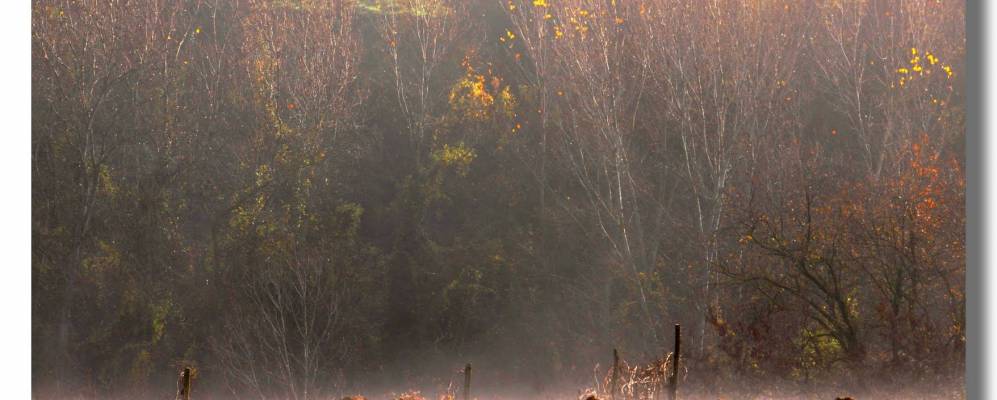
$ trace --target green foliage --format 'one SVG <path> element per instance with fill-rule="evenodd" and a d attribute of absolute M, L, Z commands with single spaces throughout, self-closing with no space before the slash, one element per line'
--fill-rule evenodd
<path fill-rule="evenodd" d="M 829 366 L 842 357 L 843 353 L 841 343 L 826 331 L 804 329 L 800 333 L 797 344 L 802 350 L 801 357 L 800 368 L 811 370 L 825 370 Z"/>
<path fill-rule="evenodd" d="M 451 146 L 445 143 L 442 148 L 434 152 L 433 159 L 440 165 L 445 168 L 453 168 L 461 176 L 466 176 L 469 170 L 470 166 L 476 155 L 474 150 L 464 145 L 464 143 L 460 143 L 455 146 Z"/>

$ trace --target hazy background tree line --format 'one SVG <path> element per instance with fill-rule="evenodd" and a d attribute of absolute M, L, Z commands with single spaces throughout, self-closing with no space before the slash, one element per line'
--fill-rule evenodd
<path fill-rule="evenodd" d="M 171 392 L 178 364 L 197 364 L 200 389 L 253 397 L 308 398 L 371 386 L 444 382 L 467 359 L 479 363 L 481 380 L 541 390 L 558 382 L 588 379 L 616 346 L 627 359 L 647 361 L 665 352 L 673 322 L 687 326 L 688 381 L 705 390 L 774 382 L 804 388 L 808 385 L 961 381 L 965 339 L 964 230 L 963 3 L 931 0 L 647 0 L 365 0 L 359 1 L 35 0 L 32 19 L 32 378 L 36 393 L 69 392 L 102 397 Z"/>

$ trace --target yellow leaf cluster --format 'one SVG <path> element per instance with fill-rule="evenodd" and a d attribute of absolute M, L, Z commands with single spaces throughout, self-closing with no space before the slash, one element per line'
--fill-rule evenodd
<path fill-rule="evenodd" d="M 515 115 L 515 109 L 517 101 L 509 86 L 504 84 L 501 78 L 492 74 L 490 68 L 484 73 L 478 73 L 466 58 L 463 63 L 466 69 L 465 75 L 452 86 L 449 97 L 449 102 L 452 110 L 456 112 L 463 119 L 475 121 L 483 121 L 493 117 L 498 113 L 503 117 L 512 119 Z M 516 36 L 511 32 L 507 32 L 512 37 Z"/>
<path fill-rule="evenodd" d="M 462 142 L 453 147 L 448 144 L 444 144 L 443 147 L 434 152 L 433 158 L 436 162 L 444 167 L 451 168 L 455 168 L 460 176 L 466 176 L 472 161 L 476 158 L 476 152 L 467 146 Z"/>
<path fill-rule="evenodd" d="M 919 51 L 915 46 L 910 49 L 911 58 L 908 62 L 909 66 L 897 68 L 896 71 L 900 76 L 896 84 L 891 84 L 891 87 L 896 87 L 896 85 L 903 87 L 917 77 L 932 73 L 932 71 L 930 67 L 940 62 L 939 58 L 930 52 L 924 52 L 924 59 L 927 60 L 927 64 L 923 64 Z M 945 65 L 941 68 L 946 74 L 946 78 L 952 78 L 952 71 L 950 66 Z"/>
<path fill-rule="evenodd" d="M 465 76 L 459 81 L 454 86 L 451 90 L 449 101 L 452 107 L 460 112 L 465 116 L 471 119 L 480 120 L 486 119 L 491 115 L 490 110 L 495 101 L 494 96 L 486 90 L 485 85 L 484 76 L 472 72 Z"/>

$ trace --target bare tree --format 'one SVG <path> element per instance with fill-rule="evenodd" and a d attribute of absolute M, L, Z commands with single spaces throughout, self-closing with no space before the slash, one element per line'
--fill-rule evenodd
<path fill-rule="evenodd" d="M 652 101 L 662 112 L 655 115 L 660 136 L 676 136 L 682 157 L 682 180 L 691 193 L 693 241 L 687 245 L 701 248 L 697 263 L 702 273 L 696 281 L 702 294 L 698 309 L 701 316 L 706 316 L 711 303 L 715 303 L 719 292 L 712 289 L 716 279 L 712 269 L 718 261 L 719 235 L 727 205 L 726 192 L 739 168 L 751 169 L 759 156 L 755 148 L 760 138 L 791 126 L 783 125 L 799 102 L 794 92 L 802 34 L 791 21 L 801 18 L 801 7 L 784 5 L 780 2 L 713 1 L 693 8 L 680 1 L 651 2 L 643 14 L 641 27 L 645 35 L 654 39 L 649 41 L 652 71 L 650 75 L 660 95 Z M 704 320 L 697 324 L 700 351 L 704 350 L 706 334 Z M 670 22 L 674 17 L 689 22 L 680 24 Z"/>
<path fill-rule="evenodd" d="M 317 398 L 330 387 L 318 380 L 343 370 L 337 363 L 348 361 L 357 337 L 345 334 L 349 321 L 344 320 L 344 303 L 357 300 L 346 279 L 341 261 L 333 259 L 344 254 L 329 254 L 327 249 L 307 249 L 314 235 L 309 230 L 321 223 L 307 194 L 318 182 L 333 153 L 349 157 L 355 142 L 341 133 L 353 131 L 354 115 L 364 95 L 356 80 L 359 56 L 354 20 L 355 6 L 347 2 L 283 4 L 264 1 L 249 2 L 242 21 L 244 66 L 249 78 L 256 129 L 241 152 L 248 183 L 233 196 L 224 214 L 232 236 L 254 238 L 264 244 L 252 251 L 263 259 L 247 258 L 248 265 L 231 268 L 237 281 L 247 283 L 232 288 L 237 314 L 225 319 L 226 334 L 213 343 L 234 394 L 299 399 Z M 291 230 L 271 229 L 279 221 L 298 221 Z"/>
<path fill-rule="evenodd" d="M 265 398 L 307 399 L 322 397 L 330 387 L 321 381 L 333 376 L 340 362 L 346 359 L 356 345 L 355 339 L 345 334 L 344 307 L 349 307 L 348 299 L 356 297 L 348 285 L 336 284 L 341 279 L 331 264 L 311 257 L 291 256 L 289 265 L 258 266 L 251 271 L 241 292 L 246 302 L 232 318 L 226 318 L 225 333 L 215 341 L 214 346 L 234 395 L 250 395 Z"/>
<path fill-rule="evenodd" d="M 578 200 L 586 203 L 583 209 L 612 254 L 614 262 L 635 290 L 643 321 L 652 337 L 658 337 L 647 291 L 649 276 L 657 258 L 658 235 L 663 217 L 663 200 L 655 197 L 663 188 L 652 180 L 650 188 L 642 186 L 645 178 L 634 172 L 640 162 L 636 152 L 637 116 L 648 71 L 646 54 L 627 40 L 628 20 L 635 17 L 637 8 L 597 1 L 553 2 L 515 2 L 514 16 L 537 68 L 538 81 L 543 83 L 541 96 L 550 96 L 558 111 L 542 110 L 559 115 L 559 158 L 583 195 Z M 562 195 L 562 206 L 571 213 L 578 201 L 568 201 L 571 195 Z M 605 279 L 605 288 L 598 291 L 608 295 L 609 280 Z"/>
<path fill-rule="evenodd" d="M 435 117 L 439 112 L 438 92 L 434 92 L 434 88 L 439 88 L 439 67 L 454 50 L 455 42 L 466 32 L 466 24 L 462 29 L 461 21 L 467 17 L 465 2 L 446 0 L 404 0 L 385 4 L 379 11 L 382 15 L 380 25 L 393 74 L 397 100 L 409 132 L 413 138 L 415 157 L 418 166 L 422 166 L 422 161 L 429 153 L 426 134 L 432 131 Z"/>
<path fill-rule="evenodd" d="M 916 140 L 921 132 L 935 132 L 939 141 L 946 141 L 952 131 L 939 129 L 938 118 L 939 102 L 951 101 L 952 86 L 941 82 L 952 78 L 953 58 L 965 44 L 946 41 L 962 26 L 962 7 L 939 7 L 937 2 L 882 0 L 875 1 L 819 2 L 815 5 L 818 28 L 807 46 L 813 54 L 814 70 L 819 74 L 818 88 L 826 94 L 831 106 L 844 120 L 839 129 L 854 141 L 864 164 L 865 171 L 874 181 L 896 170 L 908 144 Z"/>

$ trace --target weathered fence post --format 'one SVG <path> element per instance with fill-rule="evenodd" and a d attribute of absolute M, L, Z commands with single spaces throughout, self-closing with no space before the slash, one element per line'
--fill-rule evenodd
<path fill-rule="evenodd" d="M 470 393 L 470 384 L 471 364 L 469 363 L 465 365 L 464 374 L 464 387 L 463 400 L 471 400 Z"/>
<path fill-rule="evenodd" d="M 680 362 L 681 329 L 680 324 L 675 324 L 674 331 L 674 336 L 675 340 L 674 349 L 672 360 L 672 373 L 669 379 L 670 381 L 670 400 L 677 400 L 677 394 L 679 374 Z"/>
<path fill-rule="evenodd" d="M 611 400 L 615 400 L 615 392 L 617 388 L 618 377 L 619 359 L 617 349 L 613 348 L 613 358 L 611 378 L 610 386 L 609 391 Z"/>
<path fill-rule="evenodd" d="M 180 373 L 178 384 L 178 390 L 177 394 L 175 398 L 178 400 L 190 400 L 191 384 L 192 379 L 191 374 L 192 372 L 190 367 L 185 367 Z"/>
<path fill-rule="evenodd" d="M 618 371 L 619 359 L 617 349 L 613 348 L 613 358 L 611 378 L 610 386 L 609 391 L 611 400 L 615 400 L 615 392 L 617 388 L 618 376 Z"/>

